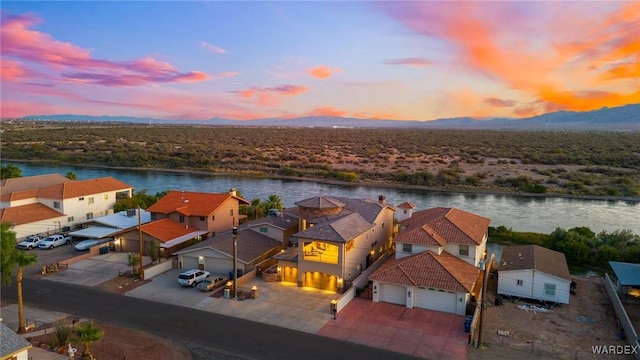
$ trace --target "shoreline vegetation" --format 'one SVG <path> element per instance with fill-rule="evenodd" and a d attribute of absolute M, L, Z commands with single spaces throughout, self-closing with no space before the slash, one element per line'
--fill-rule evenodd
<path fill-rule="evenodd" d="M 401 188 L 431 191 L 546 198 L 555 197 L 640 203 L 640 133 L 467 130 L 446 130 L 357 128 L 236 127 L 183 125 L 149 125 L 118 123 L 93 123 L 30 121 L 4 122 L 1 142 L 3 159 L 61 165 L 149 171 L 179 172 L 215 176 L 237 176 L 308 181 L 329 184 Z"/>
<path fill-rule="evenodd" d="M 140 171 L 174 173 L 214 176 L 226 176 L 230 177 L 239 176 L 250 177 L 262 179 L 283 179 L 297 181 L 306 181 L 332 185 L 376 187 L 383 188 L 392 188 L 429 191 L 451 193 L 458 193 L 482 195 L 493 195 L 523 197 L 546 198 L 560 198 L 601 201 L 621 201 L 629 203 L 636 203 L 640 204 L 640 197 L 601 196 L 589 195 L 582 195 L 555 193 L 543 193 L 543 194 L 504 190 L 504 191 L 480 189 L 464 189 L 420 186 L 394 183 L 352 182 L 308 177 L 288 176 L 273 174 L 252 173 L 227 171 L 225 172 L 210 172 L 201 170 L 181 169 L 145 168 L 136 167 L 136 168 L 116 166 L 96 165 L 60 164 L 56 163 L 55 166 L 63 166 L 121 170 L 132 171 Z M 52 163 L 36 160 L 6 159 L 2 162 L 25 163 L 30 163 L 38 165 L 46 165 Z"/>

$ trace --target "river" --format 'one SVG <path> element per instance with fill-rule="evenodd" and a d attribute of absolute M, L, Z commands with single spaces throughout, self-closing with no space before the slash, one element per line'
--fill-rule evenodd
<path fill-rule="evenodd" d="M 266 200 L 271 193 L 280 196 L 285 207 L 294 206 L 295 202 L 318 195 L 376 199 L 380 195 L 384 195 L 388 204 L 397 205 L 406 201 L 414 203 L 417 210 L 435 207 L 452 207 L 477 214 L 491 219 L 491 226 L 505 226 L 517 231 L 527 231 L 543 233 L 549 233 L 558 227 L 566 229 L 585 225 L 595 232 L 628 229 L 640 235 L 640 205 L 636 202 L 593 200 L 553 197 L 529 197 L 506 195 L 476 194 L 392 188 L 358 185 L 333 185 L 316 182 L 282 179 L 271 179 L 235 176 L 208 175 L 140 170 L 128 170 L 67 166 L 45 166 L 28 163 L 14 163 L 22 170 L 23 176 L 29 176 L 56 173 L 64 175 L 70 171 L 76 174 L 79 180 L 101 177 L 111 176 L 132 186 L 137 191 L 144 189 L 151 194 L 171 189 L 175 190 L 213 192 L 225 192 L 234 187 L 249 201 L 256 198 Z"/>

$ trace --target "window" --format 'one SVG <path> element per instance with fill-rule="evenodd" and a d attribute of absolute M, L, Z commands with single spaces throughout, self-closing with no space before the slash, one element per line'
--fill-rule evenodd
<path fill-rule="evenodd" d="M 260 227 L 259 231 L 262 233 L 268 233 L 268 228 L 266 227 Z"/>
<path fill-rule="evenodd" d="M 89 212 L 91 213 L 87 213 L 86 215 L 86 219 L 89 220 L 93 219 L 93 213 Z"/>
<path fill-rule="evenodd" d="M 94 197 L 89 197 L 88 200 L 88 204 L 93 204 L 94 202 Z"/>
<path fill-rule="evenodd" d="M 59 201 L 55 201 L 53 202 L 53 206 L 55 209 L 59 209 L 60 207 L 60 203 Z"/>
<path fill-rule="evenodd" d="M 411 253 L 412 251 L 412 244 L 409 244 L 403 243 L 402 247 L 402 251 L 406 253 Z"/>
<path fill-rule="evenodd" d="M 305 261 L 311 261 L 324 263 L 331 264 L 337 264 L 338 262 L 339 247 L 335 245 L 329 243 L 319 242 L 313 241 L 315 242 L 307 242 L 303 243 L 303 253 Z"/>
<path fill-rule="evenodd" d="M 215 215 L 212 215 L 211 220 L 214 221 L 215 219 Z"/>
<path fill-rule="evenodd" d="M 109 197 L 108 194 L 105 194 L 104 196 L 104 200 L 108 200 Z"/>
<path fill-rule="evenodd" d="M 459 256 L 469 256 L 469 246 L 467 245 L 459 245 Z"/>
<path fill-rule="evenodd" d="M 519 286 L 523 286 L 523 280 L 519 279 L 517 281 L 517 285 Z"/>
<path fill-rule="evenodd" d="M 384 229 L 385 225 L 385 223 L 383 223 L 381 224 L 383 229 Z"/>
<path fill-rule="evenodd" d="M 232 209 L 230 209 L 230 216 L 233 216 L 234 214 L 234 210 Z"/>
<path fill-rule="evenodd" d="M 153 221 L 157 220 L 157 214 L 155 213 L 151 213 L 151 220 L 155 220 Z"/>
<path fill-rule="evenodd" d="M 73 216 L 69 216 L 67 220 L 68 223 L 74 222 L 74 218 Z"/>
<path fill-rule="evenodd" d="M 200 219 L 200 221 L 205 221 L 205 217 L 203 216 L 201 216 Z"/>
<path fill-rule="evenodd" d="M 79 197 L 79 201 L 84 201 L 84 197 Z"/>
<path fill-rule="evenodd" d="M 179 221 L 180 223 L 184 223 L 185 222 L 185 218 L 184 215 L 180 215 L 179 217 Z"/>
<path fill-rule="evenodd" d="M 555 297 L 555 292 L 556 288 L 555 284 L 551 284 L 545 283 L 544 286 L 544 295 L 546 296 Z"/>

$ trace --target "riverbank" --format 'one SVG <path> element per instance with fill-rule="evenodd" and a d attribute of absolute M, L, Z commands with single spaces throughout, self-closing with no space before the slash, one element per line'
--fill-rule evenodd
<path fill-rule="evenodd" d="M 155 172 L 189 174 L 210 176 L 243 177 L 249 177 L 259 179 L 274 179 L 313 182 L 323 184 L 346 186 L 363 186 L 413 190 L 434 191 L 448 193 L 456 193 L 469 194 L 540 198 L 559 198 L 583 200 L 608 201 L 621 201 L 629 203 L 640 203 L 640 197 L 607 196 L 603 196 L 576 194 L 568 194 L 555 192 L 541 193 L 529 193 L 525 192 L 479 188 L 455 187 L 435 187 L 411 185 L 399 183 L 365 181 L 351 182 L 328 179 L 299 176 L 288 176 L 270 173 L 259 172 L 235 171 L 207 171 L 191 169 L 175 169 L 153 168 L 129 167 L 94 165 L 82 165 L 63 163 L 53 163 L 36 160 L 20 160 L 6 159 L 2 162 L 23 163 L 27 163 L 44 166 L 48 165 L 117 170 L 148 172 Z"/>

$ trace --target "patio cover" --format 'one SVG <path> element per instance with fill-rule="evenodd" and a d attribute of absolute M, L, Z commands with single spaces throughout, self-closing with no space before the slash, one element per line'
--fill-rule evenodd
<path fill-rule="evenodd" d="M 109 227 L 97 226 L 91 227 L 68 233 L 69 235 L 74 237 L 89 238 L 98 238 L 98 239 L 111 236 L 120 230 Z"/>
<path fill-rule="evenodd" d="M 160 245 L 161 248 L 170 248 L 177 245 L 181 243 L 192 239 L 196 237 L 197 236 L 203 235 L 207 233 L 207 231 L 195 231 L 189 233 L 170 240 L 165 242 Z"/>
<path fill-rule="evenodd" d="M 620 285 L 625 286 L 640 286 L 640 264 L 611 261 L 609 263 L 614 272 L 617 279 Z"/>

